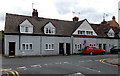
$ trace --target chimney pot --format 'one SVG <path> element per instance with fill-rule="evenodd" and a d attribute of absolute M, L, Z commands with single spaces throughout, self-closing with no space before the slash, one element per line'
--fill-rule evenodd
<path fill-rule="evenodd" d="M 32 16 L 34 17 L 38 17 L 38 14 L 37 9 L 33 9 Z"/>
<path fill-rule="evenodd" d="M 79 19 L 79 18 L 75 16 L 73 19 L 73 21 L 78 21 Z"/>
<path fill-rule="evenodd" d="M 116 19 L 114 15 L 112 18 L 114 21 Z"/>

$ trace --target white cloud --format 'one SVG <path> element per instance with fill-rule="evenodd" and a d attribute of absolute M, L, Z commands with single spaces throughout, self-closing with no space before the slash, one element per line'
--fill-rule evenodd
<path fill-rule="evenodd" d="M 0 30 L 3 30 L 4 29 L 5 21 L 4 23 L 5 19 L 5 14 L 8 13 L 18 14 L 23 15 L 27 15 L 31 16 L 32 10 L 32 3 L 36 3 L 34 5 L 34 7 L 38 9 L 39 15 L 39 17 L 52 18 L 57 19 L 68 20 L 72 20 L 72 18 L 74 15 L 73 16 L 72 11 L 79 12 L 80 12 L 80 16 L 79 14 L 80 19 L 84 19 L 87 18 L 89 22 L 95 22 L 100 23 L 102 19 L 103 13 L 107 13 L 109 16 L 108 15 L 107 20 L 111 20 L 111 19 L 113 15 L 116 16 L 117 19 L 116 20 L 118 19 L 118 1 L 120 0 L 2 0 L 2 2 L 0 2 Z"/>

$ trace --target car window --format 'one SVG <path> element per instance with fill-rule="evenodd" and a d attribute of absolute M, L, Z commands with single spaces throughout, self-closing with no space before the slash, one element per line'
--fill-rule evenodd
<path fill-rule="evenodd" d="M 96 47 L 92 47 L 92 49 L 96 49 Z"/>
<path fill-rule="evenodd" d="M 113 48 L 115 49 L 120 49 L 119 45 L 118 47 L 117 45 L 116 47 Z"/>
<path fill-rule="evenodd" d="M 87 46 L 83 49 L 88 49 L 90 47 Z"/>

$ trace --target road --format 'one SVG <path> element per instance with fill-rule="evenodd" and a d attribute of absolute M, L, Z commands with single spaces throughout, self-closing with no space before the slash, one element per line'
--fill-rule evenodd
<path fill-rule="evenodd" d="M 13 70 L 17 71 L 20 75 L 21 76 L 23 76 L 29 74 L 33 76 L 34 75 L 45 75 L 43 74 L 48 75 L 64 75 L 62 76 L 74 73 L 79 73 L 77 74 L 81 73 L 85 75 L 85 76 L 89 75 L 94 76 L 92 75 L 97 75 L 97 76 L 102 74 L 103 75 L 107 76 L 109 73 L 109 76 L 115 76 L 115 74 L 118 74 L 118 67 L 110 65 L 105 64 L 100 62 L 101 59 L 110 58 L 115 58 L 119 56 L 116 54 L 107 54 L 105 55 L 92 55 L 94 56 L 86 55 L 78 55 L 62 56 L 56 56 L 40 57 L 24 57 L 12 58 L 8 58 L 2 57 L 2 69 L 6 69 Z"/>

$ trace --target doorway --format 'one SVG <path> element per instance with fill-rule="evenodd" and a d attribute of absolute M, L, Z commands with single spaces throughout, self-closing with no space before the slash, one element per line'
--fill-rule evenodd
<path fill-rule="evenodd" d="M 106 44 L 103 44 L 103 49 L 106 50 Z"/>
<path fill-rule="evenodd" d="M 59 54 L 63 54 L 64 56 L 64 43 L 59 43 Z"/>
<path fill-rule="evenodd" d="M 9 56 L 15 56 L 15 42 L 9 42 Z"/>
<path fill-rule="evenodd" d="M 66 54 L 69 55 L 70 55 L 70 43 L 66 43 Z"/>

